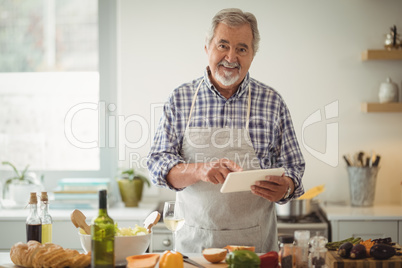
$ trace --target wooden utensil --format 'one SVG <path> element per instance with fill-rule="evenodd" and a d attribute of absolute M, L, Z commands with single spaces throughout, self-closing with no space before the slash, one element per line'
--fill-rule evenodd
<path fill-rule="evenodd" d="M 74 224 L 76 228 L 81 228 L 87 233 L 85 234 L 90 234 L 91 232 L 90 227 L 85 221 L 86 217 L 85 216 L 81 211 L 76 209 L 76 210 L 73 211 L 71 215 L 71 220 L 73 224 Z"/>
<path fill-rule="evenodd" d="M 154 211 L 146 218 L 144 222 L 144 226 L 147 230 L 150 234 L 151 233 L 151 229 L 159 220 L 161 215 L 160 214 L 158 211 Z"/>

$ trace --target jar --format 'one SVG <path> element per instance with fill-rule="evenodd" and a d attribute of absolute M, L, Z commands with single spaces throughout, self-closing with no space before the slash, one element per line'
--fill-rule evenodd
<path fill-rule="evenodd" d="M 328 241 L 326 237 L 317 235 L 312 238 L 311 239 L 309 243 L 311 246 L 310 250 L 309 263 L 309 267 L 314 268 L 326 268 L 326 254 L 328 250 L 325 246 L 326 245 Z"/>
<path fill-rule="evenodd" d="M 379 102 L 382 103 L 394 102 L 398 102 L 399 98 L 398 93 L 398 85 L 392 81 L 390 77 L 387 77 L 386 82 L 381 83 L 379 91 Z"/>
<path fill-rule="evenodd" d="M 295 260 L 295 264 L 297 268 L 307 268 L 308 266 L 309 249 L 310 231 L 306 230 L 298 230 L 294 232 L 295 242 L 294 254 Z"/>
<path fill-rule="evenodd" d="M 282 268 L 291 268 L 295 267 L 294 250 L 294 246 L 293 244 L 294 240 L 293 236 L 289 236 L 285 235 L 287 236 L 280 236 L 279 239 L 279 244 L 280 242 L 279 248 L 280 248 L 278 256 L 279 262 Z"/>

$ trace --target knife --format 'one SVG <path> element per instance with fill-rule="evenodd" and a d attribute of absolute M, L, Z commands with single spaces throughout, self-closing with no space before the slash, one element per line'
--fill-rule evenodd
<path fill-rule="evenodd" d="M 198 263 L 192 260 L 187 256 L 181 253 L 183 257 L 183 261 L 197 267 L 201 268 L 205 268 L 205 267 Z"/>

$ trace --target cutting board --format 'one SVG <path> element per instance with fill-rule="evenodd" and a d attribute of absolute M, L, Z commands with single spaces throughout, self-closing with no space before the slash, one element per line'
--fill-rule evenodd
<path fill-rule="evenodd" d="M 204 257 L 200 256 L 196 257 L 190 257 L 190 259 L 198 263 L 207 268 L 211 268 L 228 267 L 228 265 L 223 261 L 220 263 L 214 264 L 207 261 Z M 185 262 L 184 264 L 184 268 L 194 268 L 196 267 Z"/>
<path fill-rule="evenodd" d="M 348 259 L 344 259 L 338 256 L 336 251 L 328 251 L 326 255 L 326 263 L 328 267 L 333 268 L 402 268 L 402 256 L 394 256 L 387 260 L 376 260 L 373 258 L 368 258 L 357 260 Z"/>

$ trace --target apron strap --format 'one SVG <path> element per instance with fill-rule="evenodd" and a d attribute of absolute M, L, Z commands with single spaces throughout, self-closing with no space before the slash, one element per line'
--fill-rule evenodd
<path fill-rule="evenodd" d="M 194 108 L 197 95 L 202 83 L 203 83 L 204 79 L 202 79 L 197 88 L 195 93 L 194 94 L 192 101 L 192 105 L 191 106 L 189 115 L 187 124 L 186 129 L 188 129 L 190 122 L 192 113 Z"/>
<path fill-rule="evenodd" d="M 251 88 L 250 83 L 249 81 L 248 94 L 248 103 L 247 114 L 246 127 L 247 133 L 249 129 L 250 109 L 251 111 Z"/>
<path fill-rule="evenodd" d="M 204 80 L 203 78 L 200 83 L 198 85 L 193 97 L 189 115 L 186 127 L 186 129 L 189 127 L 192 114 L 192 113 L 194 109 L 196 98 L 200 88 Z M 246 127 L 247 133 L 249 128 L 249 124 L 251 105 L 251 87 L 249 83 L 248 92 L 248 103 L 247 112 Z"/>

